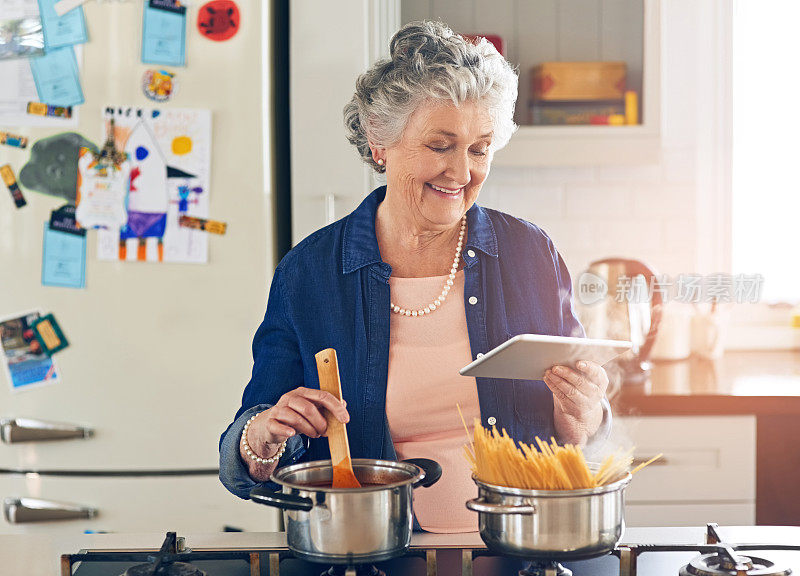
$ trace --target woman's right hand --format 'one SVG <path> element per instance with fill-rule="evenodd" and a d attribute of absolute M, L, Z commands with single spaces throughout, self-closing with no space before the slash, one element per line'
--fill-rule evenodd
<path fill-rule="evenodd" d="M 349 414 L 346 409 L 346 402 L 340 401 L 329 393 L 318 389 L 301 387 L 283 394 L 275 405 L 261 413 L 251 422 L 247 432 L 247 443 L 256 455 L 263 458 L 270 458 L 278 452 L 281 443 L 298 433 L 313 438 L 322 437 L 327 431 L 327 421 L 324 412 L 329 411 L 340 421 L 346 424 L 349 420 Z M 260 464 L 247 457 L 240 442 L 240 452 L 244 461 L 248 464 L 249 472 L 254 479 L 262 481 L 268 479 L 277 464 Z"/>

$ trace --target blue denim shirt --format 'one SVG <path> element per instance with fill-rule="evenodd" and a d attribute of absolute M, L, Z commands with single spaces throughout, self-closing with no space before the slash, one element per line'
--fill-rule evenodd
<path fill-rule="evenodd" d="M 351 419 L 347 429 L 353 458 L 396 459 L 385 411 L 389 351 L 391 266 L 381 260 L 375 229 L 376 209 L 385 196 L 385 186 L 373 191 L 353 213 L 307 237 L 281 260 L 273 277 L 265 317 L 253 341 L 254 367 L 238 413 L 220 439 L 220 480 L 234 494 L 245 499 L 255 485 L 239 455 L 239 440 L 248 417 L 275 404 L 282 395 L 300 386 L 319 388 L 314 354 L 332 346 L 337 352 L 343 394 Z M 463 255 L 465 275 L 464 299 L 469 338 L 473 359 L 520 333 L 584 336 L 584 330 L 573 313 L 571 280 L 567 269 L 549 237 L 534 224 L 474 204 L 467 213 L 468 235 Z M 489 417 L 520 442 L 555 436 L 552 393 L 542 381 L 476 378 L 482 423 L 487 427 Z M 327 438 L 292 437 L 278 465 L 282 466 L 301 461 L 330 459 Z M 595 436 L 605 438 L 610 430 L 610 411 L 605 401 L 603 425 Z"/>

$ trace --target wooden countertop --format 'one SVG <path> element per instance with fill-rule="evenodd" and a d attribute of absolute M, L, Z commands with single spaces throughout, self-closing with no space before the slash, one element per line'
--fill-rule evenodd
<path fill-rule="evenodd" d="M 625 415 L 800 415 L 800 351 L 753 351 L 728 353 L 718 360 L 693 359 L 682 361 L 654 363 L 650 379 L 642 385 L 622 385 L 617 393 L 612 395 L 611 401 L 615 414 Z"/>

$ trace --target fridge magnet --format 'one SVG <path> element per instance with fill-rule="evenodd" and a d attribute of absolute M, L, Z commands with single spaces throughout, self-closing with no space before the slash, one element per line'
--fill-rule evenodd
<path fill-rule="evenodd" d="M 0 131 L 0 144 L 4 144 L 10 146 L 23 149 L 27 147 L 28 141 L 27 137 L 21 136 Z"/>
<path fill-rule="evenodd" d="M 52 314 L 48 314 L 32 322 L 31 327 L 36 339 L 40 344 L 43 350 L 48 356 L 52 356 L 53 354 L 66 348 L 69 344 L 56 320 Z"/>
<path fill-rule="evenodd" d="M 179 217 L 179 222 L 180 226 L 222 235 L 226 233 L 227 224 L 223 222 L 195 217 L 183 215 Z"/>
<path fill-rule="evenodd" d="M 86 229 L 81 227 L 77 222 L 76 217 L 76 207 L 72 204 L 66 204 L 51 212 L 49 224 L 50 229 L 56 231 L 81 236 L 86 236 Z"/>
<path fill-rule="evenodd" d="M 164 102 L 170 100 L 178 87 L 175 78 L 175 74 L 164 70 L 159 70 L 151 69 L 144 72 L 142 80 L 142 88 L 145 96 L 151 100 L 158 102 Z"/>
<path fill-rule="evenodd" d="M 16 7 L 3 3 L 3 17 L 0 21 L 0 60 L 7 59 L 17 59 L 44 55 L 44 39 L 41 18 L 37 15 L 24 14 L 26 8 L 24 4 Z"/>
<path fill-rule="evenodd" d="M 17 208 L 20 208 L 26 205 L 26 201 L 22 193 L 17 184 L 13 170 L 9 164 L 0 166 L 0 176 L 7 187 L 14 201 Z"/>
<path fill-rule="evenodd" d="M 58 382 L 58 373 L 54 360 L 45 353 L 42 346 L 36 338 L 32 327 L 33 323 L 41 317 L 40 312 L 26 312 L 10 317 L 0 319 L 0 360 L 3 364 L 12 391 L 19 391 L 29 389 L 36 386 Z"/>
<path fill-rule="evenodd" d="M 76 197 L 78 170 L 78 159 L 81 148 L 87 148 L 97 153 L 97 146 L 80 134 L 73 132 L 59 134 L 38 140 L 32 145 L 29 159 L 20 172 L 20 182 L 26 188 L 44 194 L 61 198 L 73 204 L 76 202 Z"/>
<path fill-rule="evenodd" d="M 84 100 L 75 53 L 72 45 L 50 50 L 43 56 L 30 59 L 30 65 L 39 98 L 42 102 L 46 102 L 51 105 L 66 107 L 82 104 Z"/>
<path fill-rule="evenodd" d="M 240 24 L 240 15 L 238 7 L 234 1 L 230 0 L 213 0 L 203 5 L 198 12 L 197 27 L 202 36 L 214 41 L 224 41 L 230 39 L 238 32 Z"/>
<path fill-rule="evenodd" d="M 81 289 L 85 287 L 86 236 L 61 231 L 51 228 L 50 224 L 45 222 L 44 229 L 42 260 L 42 286 L 49 286 Z"/>
<path fill-rule="evenodd" d="M 27 106 L 27 113 L 32 115 L 63 118 L 72 118 L 72 106 L 55 106 L 37 102 L 29 102 Z"/>
<path fill-rule="evenodd" d="M 98 258 L 102 260 L 197 263 L 207 262 L 208 236 L 199 230 L 179 226 L 179 216 L 208 217 L 211 134 L 211 114 L 209 110 L 179 109 L 158 110 L 138 108 L 116 109 L 108 108 L 106 122 L 116 122 L 116 145 L 128 155 L 130 167 L 124 208 L 127 216 L 124 224 L 98 231 Z"/>
<path fill-rule="evenodd" d="M 179 0 L 148 0 L 144 3 L 143 12 L 142 41 L 141 62 L 146 63 L 173 66 L 185 66 L 186 7 Z"/>
<path fill-rule="evenodd" d="M 55 8 L 56 0 L 38 0 L 45 44 L 45 52 L 64 46 L 86 43 L 88 39 L 84 17 L 82 8 L 59 15 Z"/>

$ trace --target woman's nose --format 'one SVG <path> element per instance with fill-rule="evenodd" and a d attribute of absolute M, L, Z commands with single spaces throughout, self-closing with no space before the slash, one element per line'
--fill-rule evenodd
<path fill-rule="evenodd" d="M 463 186 L 467 184 L 470 180 L 470 164 L 468 154 L 468 152 L 463 154 L 458 153 L 451 156 L 446 175 L 455 182 Z"/>

